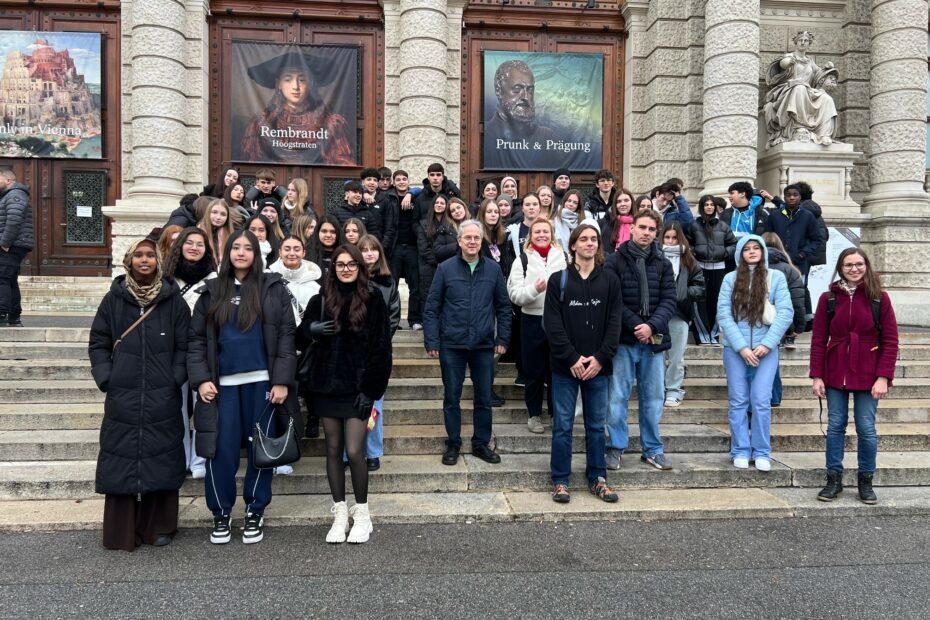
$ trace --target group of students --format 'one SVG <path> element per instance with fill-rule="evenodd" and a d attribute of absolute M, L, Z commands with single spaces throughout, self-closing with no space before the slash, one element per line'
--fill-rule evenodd
<path fill-rule="evenodd" d="M 817 249 L 764 228 L 771 219 L 749 183 L 730 186 L 730 208 L 713 196 L 701 197 L 695 219 L 674 178 L 640 199 L 616 186 L 608 170 L 596 174 L 596 188 L 586 197 L 571 188 L 568 170 L 556 171 L 553 185 L 514 199 L 516 181 L 504 179 L 501 195 L 487 183 L 473 212 L 436 163 L 418 192 L 410 192 L 407 174 L 371 169 L 346 185 L 345 204 L 320 217 L 295 211 L 307 194 L 299 179 L 288 184 L 285 213 L 239 215 L 237 206 L 226 209 L 226 220 L 212 197 L 198 220 L 174 232 L 170 227 L 193 208 L 182 205 L 160 234 L 133 243 L 91 326 L 90 349 L 93 376 L 106 398 L 95 489 L 105 495 L 104 546 L 130 550 L 141 544 L 168 545 L 177 527 L 178 492 L 187 470 L 204 479 L 206 499 L 215 519 L 211 542 L 229 542 L 240 452 L 256 426 L 274 435 L 292 423 L 303 431 L 298 394 L 310 412 L 305 433 L 315 438 L 322 419 L 334 522 L 326 542 L 366 542 L 372 530 L 367 501 L 368 472 L 378 468 L 383 449 L 383 398 L 391 372 L 391 337 L 401 321 L 397 280 L 404 276 L 410 289 L 408 316 L 410 327 L 421 330 L 424 313 L 409 276 L 410 256 L 416 257 L 416 282 L 427 290 L 425 348 L 442 365 L 448 441 L 443 464 L 458 460 L 461 384 L 468 364 L 475 384 L 475 454 L 492 463 L 501 460 L 491 447 L 491 407 L 503 404 L 492 390 L 495 363 L 507 353 L 517 363 L 531 432 L 544 433 L 543 401 L 551 412 L 553 500 L 569 502 L 572 424 L 576 415 L 584 416 L 589 489 L 605 502 L 619 499 L 607 484 L 607 469 L 616 470 L 629 443 L 627 416 L 633 383 L 637 383 L 642 461 L 661 470 L 671 469 L 658 428 L 663 408 L 683 400 L 683 357 L 690 330 L 696 343 L 713 344 L 719 331 L 728 386 L 732 460 L 735 467 L 769 471 L 771 406 L 779 402 L 778 349 L 786 335 L 805 330 L 804 281 L 790 254 L 810 259 Z M 815 395 L 827 397 L 830 414 L 827 448 L 828 484 L 818 497 L 830 501 L 842 491 L 842 454 L 849 393 L 853 393 L 859 446 L 860 498 L 872 502 L 871 477 L 875 469 L 875 408 L 893 380 L 898 334 L 890 302 L 864 252 L 853 248 L 840 254 L 832 288 L 819 301 L 812 340 L 811 367 Z M 243 543 L 260 542 L 274 471 L 255 468 L 249 453 L 243 496 L 245 511 Z M 239 204 L 249 212 L 277 191 L 272 181 Z M 780 214 L 791 226 L 801 203 L 787 192 Z M 350 470 L 356 503 L 350 512 L 345 501 L 345 467 Z M 470 311 L 478 273 L 490 292 Z M 238 194 L 232 169 L 223 178 L 224 194 Z M 186 424 L 194 411 L 194 433 Z"/>

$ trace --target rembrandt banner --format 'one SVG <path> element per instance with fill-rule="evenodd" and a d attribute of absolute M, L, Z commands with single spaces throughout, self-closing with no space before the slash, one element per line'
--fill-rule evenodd
<path fill-rule="evenodd" d="M 574 53 L 539 53 L 504 51 L 484 51 L 484 113 L 483 168 L 489 170 L 520 171 L 550 171 L 562 167 L 577 171 L 594 171 L 602 167 L 603 113 L 603 55 Z"/>
<path fill-rule="evenodd" d="M 231 86 L 232 135 L 232 160 L 241 162 L 310 165 L 355 166 L 358 162 L 357 127 L 357 108 L 359 84 L 357 47 L 233 41 Z"/>
<path fill-rule="evenodd" d="M 89 33 L 1 31 L 0 36 L 0 157 L 70 158 L 102 159 L 101 92 L 101 33 Z"/>

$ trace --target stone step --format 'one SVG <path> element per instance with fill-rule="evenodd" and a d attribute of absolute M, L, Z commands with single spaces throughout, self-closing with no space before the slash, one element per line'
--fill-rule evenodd
<path fill-rule="evenodd" d="M 380 471 L 372 473 L 369 485 L 372 493 L 401 493 L 550 491 L 549 454 L 505 454 L 500 464 L 489 464 L 465 453 L 456 466 L 443 466 L 438 454 L 425 456 L 385 456 Z M 675 470 L 660 471 L 641 462 L 631 454 L 622 463 L 620 471 L 608 473 L 610 485 L 622 491 L 637 489 L 697 489 L 801 487 L 815 488 L 824 484 L 823 453 L 774 452 L 772 471 L 736 470 L 724 453 L 671 454 Z M 94 460 L 76 461 L 0 462 L 0 500 L 90 499 L 94 497 Z M 875 486 L 930 486 L 930 452 L 878 452 Z M 306 457 L 296 464 L 294 475 L 275 477 L 274 490 L 276 495 L 328 494 L 324 458 Z M 573 456 L 572 488 L 585 488 L 583 454 Z M 203 497 L 204 482 L 188 478 L 180 491 L 183 497 Z M 846 453 L 844 483 L 855 488 L 856 454 Z M 240 467 L 239 484 L 243 475 Z"/>
<path fill-rule="evenodd" d="M 97 458 L 99 430 L 0 431 L 0 453 L 6 461 L 44 461 L 91 460 Z M 675 424 L 663 423 L 660 429 L 666 450 L 671 454 L 728 452 L 729 447 L 729 425 Z M 443 452 L 446 436 L 444 425 L 395 425 L 384 428 L 384 450 L 387 455 L 435 455 Z M 541 434 L 532 434 L 524 424 L 495 424 L 492 445 L 502 454 L 549 454 L 551 447 L 551 431 Z M 772 450 L 786 452 L 824 452 L 825 439 L 818 424 L 774 424 L 771 430 Z M 880 451 L 930 451 L 930 423 L 883 424 L 877 426 Z M 304 438 L 302 453 L 306 456 L 325 456 L 323 438 L 310 439 Z M 583 452 L 585 448 L 583 425 L 578 418 L 573 435 L 573 452 Z M 630 424 L 630 453 L 638 453 L 640 448 L 638 424 Z M 846 450 L 856 450 L 855 426 L 850 423 L 846 438 Z M 471 425 L 462 425 L 462 436 L 467 439 L 472 433 Z"/>
<path fill-rule="evenodd" d="M 75 403 L 69 402 L 0 404 L 0 431 L 15 430 L 99 430 L 103 415 L 103 401 L 90 403 Z M 727 425 L 727 401 L 686 399 L 678 408 L 665 408 L 661 424 L 710 424 Z M 387 401 L 384 419 L 385 426 L 410 425 L 443 425 L 442 402 L 438 400 L 419 401 Z M 930 406 L 917 399 L 884 399 L 878 408 L 877 417 L 879 423 L 930 423 Z M 812 399 L 784 400 L 773 412 L 773 424 L 821 424 L 821 418 L 817 401 Z M 522 399 L 511 399 L 502 407 L 494 408 L 493 415 L 494 424 L 525 424 L 526 410 Z M 472 401 L 464 401 L 462 405 L 464 421 L 470 421 Z M 637 423 L 637 401 L 631 401 L 629 423 Z M 826 424 L 826 413 L 822 422 Z"/>
<path fill-rule="evenodd" d="M 389 524 L 460 523 L 496 523 L 520 521 L 573 522 L 586 520 L 641 521 L 700 519 L 914 516 L 930 515 L 930 487 L 882 487 L 876 489 L 881 503 L 869 507 L 848 496 L 831 503 L 817 501 L 815 489 L 789 488 L 650 489 L 621 491 L 619 503 L 607 504 L 597 499 L 582 487 L 572 489 L 570 504 L 554 504 L 549 491 L 426 493 L 371 493 L 369 499 L 375 531 L 373 540 L 377 540 L 379 525 Z M 92 530 L 101 528 L 104 500 L 98 496 L 89 499 L 33 500 L 5 501 L 0 515 L 0 532 Z M 265 514 L 265 536 L 273 542 L 276 528 L 287 526 L 329 526 L 332 521 L 330 497 L 322 495 L 276 495 Z M 205 538 L 213 519 L 202 497 L 180 499 L 179 527 L 200 529 Z M 240 511 L 236 510 L 232 522 L 237 537 L 243 524 Z M 320 529 L 320 543 L 325 529 Z"/>

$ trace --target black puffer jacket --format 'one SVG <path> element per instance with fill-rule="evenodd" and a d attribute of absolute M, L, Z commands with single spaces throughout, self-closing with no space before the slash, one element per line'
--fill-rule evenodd
<path fill-rule="evenodd" d="M 365 326 L 359 332 L 352 331 L 346 326 L 332 336 L 324 336 L 314 340 L 310 334 L 310 323 L 320 320 L 321 312 L 325 321 L 332 318 L 322 307 L 324 303 L 323 294 L 312 297 L 299 330 L 302 341 L 310 342 L 310 365 L 307 387 L 309 391 L 321 394 L 349 396 L 361 393 L 374 400 L 381 398 L 385 392 L 392 369 L 392 349 L 389 317 L 383 295 L 373 290 L 367 304 L 367 318 Z M 347 312 L 344 312 L 340 322 L 347 323 Z"/>
<path fill-rule="evenodd" d="M 699 302 L 705 299 L 705 287 L 703 271 L 699 265 L 695 264 L 693 270 L 689 270 L 683 263 L 679 269 L 679 273 L 676 279 L 676 315 L 686 321 L 692 321 L 694 302 Z"/>
<path fill-rule="evenodd" d="M 793 328 L 796 333 L 803 333 L 806 325 L 805 290 L 802 277 L 798 271 L 790 265 L 785 255 L 777 248 L 767 248 L 769 268 L 783 273 L 787 282 L 794 311 Z"/>
<path fill-rule="evenodd" d="M 811 212 L 815 217 L 823 243 L 818 246 L 818 249 L 809 256 L 809 264 L 813 266 L 826 264 L 826 260 L 827 242 L 829 238 L 829 230 L 822 216 L 822 209 L 819 204 L 810 199 L 801 201 L 801 207 Z"/>
<path fill-rule="evenodd" d="M 0 247 L 15 247 L 30 251 L 34 246 L 34 236 L 32 210 L 29 201 L 29 189 L 24 185 L 17 183 L 0 194 Z"/>
<path fill-rule="evenodd" d="M 196 215 L 191 204 L 185 204 L 180 206 L 171 213 L 164 227 L 167 228 L 167 227 L 176 225 L 184 228 L 197 226 L 198 222 Z"/>
<path fill-rule="evenodd" d="M 712 263 L 733 261 L 737 240 L 729 226 L 714 215 L 709 218 L 705 215 L 700 215 L 689 229 L 688 235 L 693 254 L 698 261 Z M 710 227 L 710 235 L 707 231 L 708 226 Z"/>
<path fill-rule="evenodd" d="M 293 418 L 298 428 L 299 408 L 297 397 L 296 373 L 297 363 L 295 344 L 295 324 L 290 297 L 284 282 L 279 274 L 267 272 L 263 274 L 262 301 L 262 333 L 268 360 L 267 365 L 271 385 L 288 385 L 288 395 L 283 407 L 284 411 Z M 204 382 L 211 381 L 218 386 L 218 327 L 207 323 L 206 317 L 218 280 L 214 279 L 205 282 L 201 295 L 195 307 L 190 327 L 190 344 L 187 356 L 187 365 L 191 389 L 195 390 Z M 196 444 L 197 454 L 210 459 L 215 454 L 217 433 L 216 420 L 199 419 L 195 414 Z"/>
<path fill-rule="evenodd" d="M 436 227 L 431 238 L 427 233 L 428 220 L 425 218 L 415 225 L 417 240 L 420 281 L 420 289 L 425 297 L 428 293 L 438 265 L 457 254 L 459 248 L 458 243 L 457 233 L 453 227 L 444 224 Z"/>
<path fill-rule="evenodd" d="M 96 473 L 95 491 L 103 494 L 134 495 L 179 489 L 184 481 L 186 471 L 181 412 L 181 388 L 187 377 L 185 362 L 187 352 L 190 311 L 173 279 L 165 278 L 153 312 L 123 340 L 113 353 L 113 344 L 140 316 L 141 308 L 125 287 L 125 276 L 118 276 L 101 302 L 91 328 L 89 346 L 92 375 L 98 387 L 106 394 Z"/>

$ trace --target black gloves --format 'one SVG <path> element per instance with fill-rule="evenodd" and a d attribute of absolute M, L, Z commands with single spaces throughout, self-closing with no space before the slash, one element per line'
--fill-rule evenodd
<path fill-rule="evenodd" d="M 374 402 L 373 400 L 362 393 L 359 393 L 354 404 L 359 419 L 366 420 L 370 417 Z"/>
<path fill-rule="evenodd" d="M 326 321 L 314 321 L 310 323 L 309 332 L 312 338 L 317 338 L 324 336 L 330 336 L 335 333 L 334 322 L 335 321 L 330 320 Z"/>

